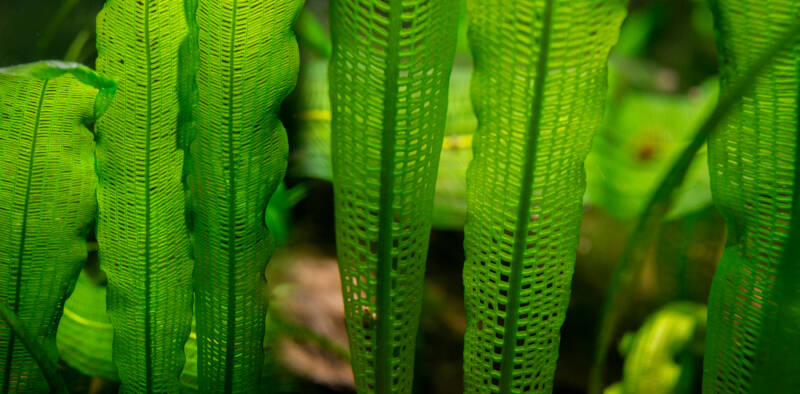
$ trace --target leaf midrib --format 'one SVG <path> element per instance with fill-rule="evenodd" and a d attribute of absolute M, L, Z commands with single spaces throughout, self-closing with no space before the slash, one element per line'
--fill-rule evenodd
<path fill-rule="evenodd" d="M 145 234 L 144 257 L 145 279 L 145 313 L 144 317 L 146 391 L 151 394 L 153 385 L 152 366 L 152 353 L 151 320 L 150 312 L 151 306 L 150 294 L 151 282 L 150 250 L 151 198 L 150 176 L 152 116 L 152 73 L 150 39 L 150 0 L 144 0 L 144 34 L 145 60 L 147 65 L 146 112 L 145 153 L 144 183 L 145 187 Z"/>
<path fill-rule="evenodd" d="M 228 162 L 228 232 L 227 236 L 228 240 L 228 294 L 227 327 L 224 386 L 226 393 L 231 393 L 233 388 L 232 384 L 233 378 L 235 343 L 235 330 L 236 294 L 235 290 L 236 272 L 236 236 L 235 231 L 236 225 L 235 221 L 236 205 L 236 180 L 234 168 L 235 163 L 234 156 L 233 117 L 234 113 L 233 106 L 235 64 L 235 58 L 234 54 L 235 46 L 238 0 L 234 0 L 232 5 L 231 24 L 231 29 L 228 52 L 230 57 L 228 73 L 228 128 L 227 132 Z"/>
<path fill-rule="evenodd" d="M 392 241 L 393 205 L 395 140 L 397 107 L 397 93 L 399 68 L 398 63 L 399 36 L 402 25 L 401 15 L 402 11 L 401 0 L 390 0 L 388 39 L 386 50 L 387 62 L 384 84 L 383 131 L 381 143 L 380 198 L 379 207 L 379 219 L 376 303 L 376 384 L 376 393 L 387 394 L 392 392 L 391 361 L 393 352 L 392 345 L 392 323 L 391 280 L 393 239 Z"/>
<path fill-rule="evenodd" d="M 520 301 L 521 283 L 524 255 L 526 245 L 530 212 L 530 202 L 532 195 L 534 172 L 542 112 L 544 100 L 544 87 L 546 80 L 548 58 L 552 26 L 553 0 L 546 0 L 543 15 L 539 48 L 534 85 L 534 93 L 531 116 L 529 121 L 527 139 L 525 143 L 525 159 L 514 236 L 514 245 L 512 257 L 506 317 L 505 320 L 499 388 L 501 394 L 510 393 L 513 379 L 514 359 L 516 351 L 516 336 Z"/>
<path fill-rule="evenodd" d="M 33 175 L 34 160 L 36 152 L 36 143 L 43 104 L 49 80 L 44 80 L 39 97 L 35 119 L 34 128 L 32 133 L 30 149 L 30 159 L 28 163 L 28 167 L 22 216 L 22 220 L 20 234 L 20 243 L 18 251 L 17 267 L 17 274 L 15 282 L 15 288 L 14 301 L 12 310 L 15 315 L 19 313 L 20 294 L 22 281 L 22 270 L 27 227 L 28 212 L 30 200 L 30 191 Z M 15 335 L 13 330 L 11 330 L 6 356 L 5 368 L 3 379 L 3 393 L 8 393 L 10 389 L 10 380 L 15 342 Z"/>

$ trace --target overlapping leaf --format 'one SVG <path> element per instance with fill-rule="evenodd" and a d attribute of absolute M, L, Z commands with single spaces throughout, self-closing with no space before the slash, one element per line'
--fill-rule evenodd
<path fill-rule="evenodd" d="M 790 48 L 780 53 L 755 81 L 717 134 L 709 140 L 709 163 L 714 201 L 726 220 L 728 231 L 727 247 L 716 272 L 709 301 L 709 339 L 706 350 L 703 386 L 708 393 L 784 392 L 797 389 L 797 360 L 772 358 L 776 379 L 765 379 L 769 370 L 759 369 L 774 350 L 775 340 L 778 348 L 790 345 L 791 337 L 782 337 L 764 324 L 797 325 L 797 319 L 774 320 L 775 307 L 784 308 L 783 302 L 792 302 L 790 295 L 797 282 L 788 287 L 776 286 L 798 261 L 781 260 L 786 251 L 795 195 L 796 149 L 800 127 L 800 47 L 797 38 L 800 3 L 792 0 L 777 0 L 766 3 L 752 0 L 715 0 L 710 3 L 715 15 L 721 70 L 722 92 L 726 91 L 743 78 L 743 72 L 778 42 L 782 34 L 792 30 L 794 35 Z M 799 329 L 795 326 L 783 332 L 796 334 Z M 762 378 L 757 390 L 753 380 L 758 378 Z"/>
<path fill-rule="evenodd" d="M 87 256 L 86 238 L 96 211 L 93 134 L 86 127 L 105 111 L 114 91 L 114 83 L 77 64 L 48 62 L 0 69 L 0 292 L 3 304 L 12 320 L 18 317 L 32 344 L 46 353 L 32 355 L 8 324 L 0 324 L 0 389 L 4 392 L 47 391 L 48 385 L 36 361 L 37 356 L 53 366 L 57 361 L 56 331 L 64 303 Z"/>

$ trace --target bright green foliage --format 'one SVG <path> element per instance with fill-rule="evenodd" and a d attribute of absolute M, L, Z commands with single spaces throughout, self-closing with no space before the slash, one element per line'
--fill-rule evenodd
<path fill-rule="evenodd" d="M 760 74 L 781 52 L 793 43 L 800 32 L 800 22 L 796 22 L 791 28 L 776 37 L 763 53 L 754 58 L 750 65 L 739 74 L 737 80 L 722 92 L 715 108 L 698 129 L 690 143 L 684 148 L 658 186 L 639 216 L 636 226 L 626 244 L 623 254 L 612 275 L 604 303 L 601 323 L 596 344 L 595 358 L 590 378 L 589 393 L 595 393 L 600 391 L 602 383 L 604 366 L 608 348 L 614 333 L 617 318 L 622 302 L 622 290 L 628 287 L 637 275 L 647 252 L 651 248 L 660 225 L 671 206 L 675 192 L 687 176 L 694 158 L 710 136 L 751 88 Z"/>
<path fill-rule="evenodd" d="M 587 187 L 586 203 L 602 208 L 617 218 L 626 220 L 635 219 L 645 206 L 651 194 L 677 157 L 689 142 L 700 123 L 712 111 L 717 99 L 717 80 L 710 80 L 687 95 L 671 95 L 660 93 L 629 92 L 615 102 L 606 115 L 606 124 L 593 140 L 591 151 L 586 159 Z M 704 148 L 694 159 L 687 180 L 680 190 L 676 191 L 676 202 L 671 212 L 672 218 L 709 206 L 711 202 L 706 152 Z M 609 67 L 610 72 L 616 68 Z"/>
<path fill-rule="evenodd" d="M 0 70 L 0 291 L 1 303 L 24 323 L 31 338 L 47 352 L 42 356 L 54 365 L 58 359 L 55 336 L 64 301 L 72 290 L 74 283 L 87 255 L 85 240 L 96 212 L 95 195 L 97 180 L 94 172 L 93 137 L 87 126 L 105 111 L 114 91 L 114 83 L 77 64 L 53 62 L 44 62 Z M 9 325 L 1 324 L 0 329 L 0 392 L 46 391 L 48 386 L 34 358 L 13 333 Z"/>
<path fill-rule="evenodd" d="M 314 50 L 316 54 L 328 60 L 332 54 L 332 45 L 327 33 L 320 20 L 307 8 L 303 8 L 298 17 L 295 24 L 294 29 L 298 37 L 303 46 Z"/>
<path fill-rule="evenodd" d="M 679 302 L 666 306 L 652 315 L 636 333 L 625 334 L 620 347 L 625 359 L 623 374 L 623 381 L 613 385 L 605 390 L 605 394 L 668 394 L 686 392 L 691 392 L 694 375 L 695 360 L 703 350 L 701 344 L 705 334 L 706 322 L 706 306 L 684 302 Z"/>
<path fill-rule="evenodd" d="M 470 35 L 475 64 L 472 86 L 472 97 L 479 123 L 474 144 L 474 158 L 467 173 L 468 201 L 465 240 L 467 258 L 464 275 L 467 328 L 464 353 L 465 391 L 472 393 L 550 392 L 558 354 L 559 332 L 565 316 L 575 258 L 585 185 L 583 165 L 594 133 L 602 120 L 606 90 L 606 64 L 610 48 L 616 40 L 625 9 L 624 0 L 519 0 L 500 3 L 488 0 L 469 0 Z"/>
<path fill-rule="evenodd" d="M 768 355 L 768 350 L 775 341 L 782 341 L 781 336 L 765 337 L 763 333 L 770 332 L 764 324 L 772 318 L 777 302 L 786 302 L 787 288 L 776 289 L 776 284 L 785 271 L 780 262 L 787 244 L 795 184 L 795 152 L 800 124 L 800 47 L 795 34 L 792 49 L 781 52 L 756 80 L 720 130 L 709 142 L 709 163 L 714 201 L 727 222 L 728 234 L 727 246 L 714 278 L 709 304 L 709 337 L 705 358 L 704 393 L 786 392 L 797 389 L 797 380 L 793 386 L 781 386 L 778 379 L 765 383 L 756 390 L 752 385 L 759 367 Z M 721 84 L 723 93 L 742 78 L 743 70 L 751 66 L 762 53 L 766 53 L 784 32 L 800 21 L 800 3 L 794 0 L 778 0 L 767 2 L 752 0 L 715 0 L 710 3 L 715 16 L 721 67 Z M 783 365 L 796 380 L 799 363 L 784 358 L 772 365 Z M 776 346 L 789 346 L 785 340 Z M 790 325 L 790 320 L 776 323 Z M 786 262 L 796 266 L 797 260 Z"/>
<path fill-rule="evenodd" d="M 472 141 L 477 122 L 472 109 L 469 91 L 470 87 L 471 67 L 455 64 L 452 70 L 449 85 L 447 116 L 443 146 L 441 152 L 433 207 L 432 227 L 442 229 L 459 230 L 463 228 L 466 208 L 466 168 L 472 157 Z M 301 81 L 299 86 L 301 101 L 297 115 L 298 121 L 299 146 L 295 154 L 296 164 L 294 168 L 300 176 L 313 177 L 328 180 L 332 179 L 330 151 L 330 105 L 328 91 L 327 64 L 316 60 L 303 67 Z"/>
<path fill-rule="evenodd" d="M 196 266 L 195 275 L 199 392 L 259 392 L 263 356 L 264 322 L 267 305 L 267 294 L 264 270 L 272 252 L 273 243 L 265 223 L 266 204 L 284 176 L 287 163 L 288 145 L 285 129 L 277 117 L 281 103 L 293 88 L 297 77 L 299 57 L 292 26 L 302 4 L 302 0 L 200 0 L 196 11 L 199 51 L 197 86 L 198 99 L 194 114 L 195 138 L 191 145 L 190 190 L 194 222 L 193 237 Z"/>
<path fill-rule="evenodd" d="M 118 380 L 117 370 L 112 361 L 113 328 L 106 310 L 106 287 L 95 283 L 83 271 L 78 278 L 73 292 L 64 304 L 64 314 L 58 327 L 57 336 L 57 343 L 60 359 L 87 376 L 93 376 L 112 381 Z"/>
<path fill-rule="evenodd" d="M 472 159 L 472 145 L 475 131 L 477 127 L 477 120 L 473 111 L 470 95 L 470 88 L 471 68 L 455 65 L 451 74 L 445 135 L 440 160 L 433 207 L 433 226 L 442 229 L 459 230 L 463 229 L 466 209 L 466 176 L 468 165 Z"/>
<path fill-rule="evenodd" d="M 447 106 L 447 86 L 454 57 L 459 0 L 426 1 L 412 0 L 340 0 L 332 3 L 333 58 L 331 62 L 332 148 L 337 244 L 355 381 L 359 393 L 405 393 L 411 390 L 415 340 L 421 306 L 422 288 L 438 162 L 442 144 Z"/>
<path fill-rule="evenodd" d="M 186 34 L 183 0 L 108 0 L 97 18 L 98 71 L 116 80 L 118 84 L 118 93 L 107 114 L 97 124 L 97 168 L 99 176 L 98 197 L 99 209 L 97 232 L 101 268 L 108 274 L 108 310 L 114 329 L 114 359 L 120 373 L 122 392 L 151 393 L 177 392 L 180 387 L 178 376 L 184 364 L 183 346 L 189 333 L 192 313 L 192 264 L 188 232 L 185 222 L 182 175 L 184 152 L 178 147 L 178 49 Z"/>

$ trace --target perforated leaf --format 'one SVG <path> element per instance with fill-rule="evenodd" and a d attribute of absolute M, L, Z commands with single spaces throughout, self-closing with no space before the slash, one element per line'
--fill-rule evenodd
<path fill-rule="evenodd" d="M 715 393 L 782 392 L 777 379 L 756 391 L 752 383 L 757 376 L 756 367 L 763 362 L 770 342 L 780 339 L 761 336 L 765 324 L 781 296 L 775 286 L 781 258 L 785 250 L 792 211 L 795 167 L 795 152 L 800 124 L 800 52 L 796 26 L 792 49 L 781 52 L 756 80 L 720 130 L 709 141 L 709 163 L 714 201 L 726 220 L 728 231 L 728 245 L 715 273 L 709 304 L 709 336 L 705 359 L 704 392 Z M 728 90 L 741 78 L 744 70 L 752 65 L 760 55 L 767 52 L 779 38 L 800 20 L 800 3 L 793 0 L 778 0 L 767 2 L 752 0 L 716 0 L 711 2 L 715 17 L 721 69 L 721 92 Z M 788 367 L 797 375 L 797 363 L 782 360 L 795 367 Z M 796 390 L 796 383 L 783 389 Z M 791 324 L 789 320 L 776 324 Z M 784 341 L 780 346 L 790 345 Z"/>
<path fill-rule="evenodd" d="M 332 149 L 337 245 L 355 382 L 359 392 L 405 393 L 411 390 L 415 340 L 421 307 L 422 287 L 438 161 L 441 150 L 447 106 L 447 86 L 455 49 L 458 8 L 458 0 L 427 1 L 413 0 L 340 0 L 332 3 L 333 58 L 331 63 Z"/>
<path fill-rule="evenodd" d="M 624 0 L 547 0 L 498 2 L 487 0 L 469 0 L 470 37 L 475 64 L 472 85 L 473 103 L 479 124 L 474 143 L 474 157 L 467 174 L 468 201 L 465 234 L 466 260 L 464 274 L 467 327 L 464 356 L 465 391 L 473 393 L 550 392 L 558 354 L 559 332 L 566 314 L 582 210 L 581 201 L 585 186 L 583 165 L 592 136 L 600 125 L 606 93 L 606 64 L 610 48 L 616 40 L 625 9 Z"/>
<path fill-rule="evenodd" d="M 433 207 L 432 226 L 440 229 L 459 230 L 463 229 L 466 207 L 466 169 L 472 157 L 472 140 L 477 124 L 472 108 L 469 94 L 471 67 L 455 64 L 452 70 L 449 85 L 447 116 L 443 146 L 441 152 Z M 299 105 L 297 131 L 299 142 L 292 158 L 294 162 L 290 167 L 297 175 L 332 180 L 330 149 L 330 104 L 328 90 L 327 64 L 319 61 L 310 62 L 302 68 L 299 87 L 301 100 Z"/>
<path fill-rule="evenodd" d="M 97 234 L 101 267 L 108 275 L 108 311 L 114 330 L 114 359 L 120 373 L 122 393 L 177 392 L 180 387 L 178 376 L 184 364 L 183 346 L 189 333 L 192 313 L 192 268 L 188 231 L 185 223 L 184 192 L 182 177 L 184 154 L 178 144 L 178 49 L 186 34 L 183 0 L 108 0 L 97 18 L 98 71 L 118 81 L 118 93 L 107 113 L 97 124 L 97 164 L 99 176 L 98 198 L 99 208 Z"/>
<path fill-rule="evenodd" d="M 87 127 L 105 110 L 114 90 L 114 83 L 77 64 L 48 62 L 0 69 L 0 298 L 11 314 L 18 316 L 32 340 L 45 352 L 44 357 L 54 365 L 58 359 L 55 342 L 55 336 L 64 301 L 71 291 L 87 255 L 85 240 L 96 211 L 95 192 L 97 181 L 94 171 L 93 136 Z M 0 323 L 0 390 L 7 392 L 47 391 L 48 385 L 34 358 L 12 331 L 8 324 Z"/>
<path fill-rule="evenodd" d="M 190 147 L 191 157 L 190 183 L 194 222 L 193 235 L 196 264 L 195 277 L 199 392 L 259 392 L 263 352 L 264 323 L 267 298 L 264 270 L 272 252 L 273 242 L 265 223 L 265 211 L 268 201 L 283 177 L 287 163 L 288 145 L 285 131 L 277 116 L 281 103 L 294 87 L 298 70 L 298 50 L 292 26 L 302 4 L 302 0 L 237 0 L 230 1 L 200 0 L 196 14 L 199 50 L 197 81 L 198 102 L 195 111 L 195 140 Z"/>

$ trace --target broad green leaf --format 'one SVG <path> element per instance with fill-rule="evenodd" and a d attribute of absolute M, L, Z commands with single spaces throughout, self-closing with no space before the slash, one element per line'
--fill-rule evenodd
<path fill-rule="evenodd" d="M 621 345 L 621 351 L 625 357 L 622 381 L 606 389 L 604 394 L 667 394 L 690 393 L 694 374 L 694 359 L 699 357 L 698 350 L 702 351 L 702 347 L 697 346 L 704 338 L 706 326 L 706 306 L 684 302 L 677 302 L 666 306 L 650 316 L 637 332 L 626 334 Z"/>
<path fill-rule="evenodd" d="M 192 311 L 192 263 L 185 214 L 184 186 L 182 180 L 184 153 L 178 143 L 178 49 L 187 32 L 183 0 L 108 0 L 97 18 L 98 71 L 118 81 L 118 92 L 106 115 L 96 125 L 99 212 L 97 226 L 100 265 L 109 278 L 108 310 L 114 330 L 114 360 L 120 372 L 121 392 L 150 393 L 176 392 L 181 388 L 178 378 L 184 363 L 183 347 L 190 330 Z"/>
<path fill-rule="evenodd" d="M 55 336 L 63 305 L 87 256 L 86 239 L 96 211 L 95 192 L 97 180 L 94 170 L 94 138 L 87 126 L 105 111 L 116 87 L 114 83 L 77 64 L 56 62 L 43 62 L 0 70 L 0 296 L 12 319 L 16 316 L 26 327 L 33 345 L 45 353 L 31 355 L 8 324 L 0 325 L 0 389 L 4 392 L 46 391 L 48 386 L 35 358 L 54 364 L 58 361 Z"/>
<path fill-rule="evenodd" d="M 753 65 L 786 34 L 791 34 L 790 49 L 781 52 L 756 79 L 720 129 L 709 141 L 709 162 L 714 202 L 727 221 L 728 233 L 727 247 L 714 277 L 709 303 L 709 339 L 706 350 L 703 385 L 705 392 L 745 393 L 750 392 L 795 392 L 800 385 L 800 360 L 797 353 L 799 326 L 797 310 L 797 206 L 798 137 L 800 131 L 800 3 L 794 0 L 776 0 L 766 3 L 754 0 L 715 0 L 710 2 L 714 15 L 721 68 L 721 91 L 729 91 L 744 78 L 744 71 Z"/>
<path fill-rule="evenodd" d="M 625 11 L 625 0 L 547 0 L 498 2 L 489 0 L 468 0 L 471 44 L 475 62 L 472 84 L 472 98 L 479 125 L 474 142 L 474 157 L 467 174 L 468 201 L 465 234 L 466 259 L 464 277 L 467 324 L 464 355 L 465 391 L 486 393 L 551 392 L 557 359 L 561 326 L 566 314 L 582 213 L 582 197 L 585 189 L 584 164 L 593 135 L 601 125 L 606 95 L 606 66 L 610 49 L 616 40 Z"/>
<path fill-rule="evenodd" d="M 438 162 L 444 133 L 448 82 L 454 56 L 459 0 L 424 2 L 413 0 L 339 0 L 332 3 L 333 56 L 331 61 L 332 149 L 337 245 L 354 374 L 358 391 L 362 393 L 406 393 L 411 391 L 415 341 L 421 307 L 422 288 Z"/>
<path fill-rule="evenodd" d="M 260 388 L 267 292 L 264 271 L 272 252 L 274 242 L 265 223 L 265 212 L 268 202 L 284 175 L 287 163 L 288 145 L 286 133 L 278 117 L 281 103 L 294 87 L 298 73 L 299 53 L 293 30 L 294 21 L 302 5 L 302 0 L 200 0 L 197 4 L 196 19 L 198 47 L 197 102 L 194 113 L 194 140 L 191 144 L 189 178 L 193 219 L 193 230 L 198 360 L 199 392 L 259 392 Z"/>
<path fill-rule="evenodd" d="M 59 355 L 62 360 L 85 375 L 94 376 L 113 381 L 119 380 L 117 370 L 112 360 L 113 329 L 106 311 L 106 286 L 94 283 L 84 271 L 79 277 L 74 291 L 65 303 L 64 315 L 59 324 L 57 338 Z M 198 392 L 197 357 L 197 339 L 195 324 L 185 345 L 186 362 L 180 377 L 182 386 L 181 393 Z M 276 325 L 276 317 L 274 313 L 267 321 L 265 348 L 273 345 L 280 335 L 302 335 L 308 328 L 284 327 L 279 321 Z M 271 369 L 276 368 L 274 359 L 267 359 L 261 373 L 272 373 Z M 282 392 L 267 390 L 265 392 Z"/>
<path fill-rule="evenodd" d="M 776 274 L 773 303 L 764 304 L 766 317 L 758 338 L 759 348 L 764 350 L 766 356 L 762 363 L 756 365 L 754 371 L 755 378 L 753 384 L 754 392 L 787 392 L 800 386 L 800 377 L 798 370 L 800 363 L 800 331 L 800 266 L 800 206 L 800 171 L 800 143 L 795 142 L 794 168 L 791 219 L 784 250 Z"/>
<path fill-rule="evenodd" d="M 747 66 L 736 75 L 736 80 L 721 91 L 719 100 L 714 109 L 700 126 L 691 141 L 677 158 L 654 192 L 639 217 L 635 228 L 627 243 L 620 261 L 614 269 L 605 298 L 601 323 L 596 342 L 596 348 L 589 386 L 590 393 L 599 393 L 602 387 L 605 362 L 609 345 L 614 334 L 620 306 L 625 301 L 620 297 L 639 272 L 644 257 L 652 245 L 661 223 L 671 206 L 675 192 L 683 182 L 697 153 L 705 144 L 707 139 L 726 118 L 731 110 L 740 104 L 740 100 L 747 101 L 747 95 L 761 73 L 781 52 L 795 42 L 800 31 L 800 21 L 778 36 L 768 44 L 766 48 L 749 61 Z M 709 331 L 713 330 L 714 305 L 709 302 Z M 712 179 L 715 169 L 711 163 Z M 713 339 L 707 344 L 712 345 L 717 340 Z"/>

